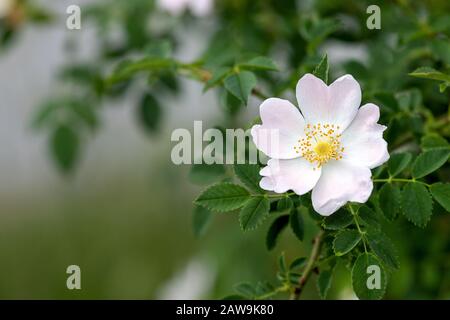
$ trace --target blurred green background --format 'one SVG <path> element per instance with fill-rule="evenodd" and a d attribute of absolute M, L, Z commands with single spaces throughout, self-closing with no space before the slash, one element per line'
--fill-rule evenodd
<path fill-rule="evenodd" d="M 48 1 L 31 2 L 40 8 L 28 11 L 28 20 L 2 34 L 0 66 L 0 299 L 180 299 L 221 298 L 233 292 L 233 284 L 245 281 L 275 280 L 278 257 L 283 250 L 289 261 L 308 252 L 314 232 L 311 219 L 304 243 L 299 243 L 291 233 L 285 232 L 275 250 L 268 252 L 263 244 L 269 223 L 255 232 L 242 233 L 235 214 L 216 215 L 204 236 L 195 238 L 192 229 L 192 201 L 203 187 L 189 181 L 189 166 L 174 166 L 170 160 L 172 129 L 182 127 L 192 130 L 192 121 L 201 119 L 211 126 L 223 123 L 224 111 L 211 91 L 202 96 L 202 85 L 189 80 L 180 80 L 178 92 L 163 91 L 157 96 L 166 109 L 157 132 L 149 135 L 136 115 L 136 106 L 145 87 L 139 84 L 118 98 L 103 98 L 97 127 L 80 135 L 83 148 L 75 169 L 67 175 L 59 171 L 48 148 L 49 137 L 37 133 L 31 124 L 40 105 L 56 91 L 84 98 L 84 86 L 65 85 L 60 77 L 61 70 L 74 63 L 94 65 L 100 60 L 106 62 L 100 66 L 106 71 L 113 65 L 105 53 L 120 56 L 126 52 L 132 54 L 141 47 L 125 48 L 116 45 L 124 37 L 136 36 L 131 42 L 140 43 L 140 26 L 151 24 L 165 31 L 158 33 L 158 40 L 168 38 L 177 43 L 175 55 L 184 61 L 191 61 L 208 48 L 209 30 L 215 30 L 218 38 L 221 34 L 220 23 L 212 17 L 172 17 L 154 8 L 151 1 L 134 0 L 129 3 L 146 3 L 154 14 L 146 23 L 126 24 L 124 36 L 120 12 L 129 12 L 128 21 L 135 17 L 124 2 L 110 1 L 106 10 L 88 11 L 95 18 L 85 21 L 80 32 L 65 29 L 66 7 L 75 2 L 82 7 L 95 1 Z M 433 82 L 429 84 L 405 78 L 417 63 L 415 59 L 430 42 L 419 31 L 412 29 L 408 15 L 419 6 L 418 16 L 429 14 L 432 22 L 436 16 L 450 27 L 449 1 L 432 1 L 421 7 L 420 2 L 398 1 L 383 12 L 388 18 L 382 28 L 397 26 L 395 32 L 417 39 L 404 49 L 388 47 L 389 35 L 372 37 L 365 29 L 355 35 L 343 32 L 326 41 L 329 32 L 323 32 L 317 45 L 307 47 L 299 35 L 304 31 L 289 31 L 289 20 L 313 10 L 315 15 L 325 17 L 354 16 L 346 27 L 352 30 L 354 21 L 364 23 L 366 2 L 353 1 L 337 4 L 333 1 L 298 1 L 298 11 L 291 12 L 284 25 L 279 20 L 296 1 L 263 2 L 276 8 L 275 18 L 259 14 L 255 21 L 279 21 L 277 31 L 248 27 L 245 32 L 257 34 L 254 43 L 246 42 L 241 45 L 264 54 L 275 52 L 282 64 L 311 64 L 314 58 L 302 60 L 307 51 L 328 53 L 334 73 L 351 72 L 361 82 L 369 98 L 376 88 L 399 90 L 416 85 L 439 113 L 448 102 L 448 92 L 441 95 Z M 426 228 L 419 229 L 401 219 L 394 226 L 386 222 L 384 226 L 398 248 L 401 266 L 391 277 L 386 299 L 450 299 L 450 217 L 438 211 Z M 329 297 L 336 299 L 354 299 L 347 266 L 339 264 L 334 278 Z M 224 6 L 220 18 L 236 28 L 243 24 L 250 2 L 233 0 L 234 7 Z M 227 121 L 244 124 L 256 116 L 259 101 L 253 97 L 248 107 L 237 116 L 226 114 Z M 68 290 L 66 268 L 73 264 L 81 266 L 81 290 Z M 435 58 L 429 51 L 423 55 L 444 69 L 450 53 L 448 37 Z M 271 33 L 280 32 L 283 41 L 300 41 L 289 51 L 290 57 L 283 57 L 283 44 L 276 48 L 277 40 Z M 318 298 L 314 281 L 309 281 L 304 298 Z M 304 68 L 299 67 L 294 79 L 283 79 L 284 84 L 297 80 Z M 447 167 L 440 178 L 447 181 L 449 176 Z M 447 124 L 442 131 L 444 135 L 450 132 Z M 233 10 L 246 9 L 235 16 Z M 117 24 L 107 22 L 116 19 Z"/>

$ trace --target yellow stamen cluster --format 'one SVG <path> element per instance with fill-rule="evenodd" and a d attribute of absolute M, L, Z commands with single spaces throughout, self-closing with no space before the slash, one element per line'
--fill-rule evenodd
<path fill-rule="evenodd" d="M 294 146 L 295 151 L 311 163 L 316 165 L 319 169 L 322 165 L 330 160 L 337 160 L 342 159 L 342 154 L 345 148 L 341 146 L 340 140 L 341 134 L 339 133 L 340 127 L 333 124 L 323 124 L 319 123 L 315 125 L 307 124 L 305 127 L 305 137 L 298 140 L 299 144 L 298 146 Z"/>

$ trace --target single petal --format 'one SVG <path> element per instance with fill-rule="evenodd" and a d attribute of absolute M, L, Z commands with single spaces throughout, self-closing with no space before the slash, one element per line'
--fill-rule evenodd
<path fill-rule="evenodd" d="M 374 168 L 384 163 L 389 159 L 389 155 L 387 147 L 387 143 L 383 138 L 383 132 L 386 128 L 386 127 L 377 123 L 380 115 L 379 107 L 373 104 L 366 104 L 360 108 L 355 118 L 348 128 L 343 132 L 341 141 L 343 148 L 344 146 L 343 158 L 359 166 L 365 166 L 370 168 Z"/>
<path fill-rule="evenodd" d="M 345 129 L 351 122 L 354 118 L 361 102 L 361 89 L 357 81 L 350 75 L 345 75 L 337 79 L 329 87 L 320 79 L 311 74 L 305 74 L 299 81 L 296 88 L 296 94 L 300 110 L 308 123 L 315 124 L 319 123 L 326 124 L 334 124 L 339 126 L 341 131 Z"/>
<path fill-rule="evenodd" d="M 312 203 L 315 211 L 324 216 L 328 216 L 335 212 L 349 201 L 363 203 L 367 201 L 373 189 L 373 184 L 371 178 L 371 172 L 369 168 L 355 165 L 344 160 L 334 161 L 329 162 L 322 167 L 322 174 L 312 192 Z"/>
<path fill-rule="evenodd" d="M 292 189 L 296 194 L 301 195 L 310 191 L 316 184 L 321 174 L 320 168 L 314 168 L 314 166 L 306 160 L 302 158 L 297 158 L 295 159 L 285 160 L 271 159 L 268 161 L 267 166 L 261 170 L 260 174 L 264 176 L 260 183 L 261 188 L 278 193 L 282 193 Z"/>
<path fill-rule="evenodd" d="M 251 134 L 256 147 L 270 157 L 278 159 L 291 159 L 301 156 L 295 151 L 294 146 L 298 145 L 298 140 L 304 136 L 304 130 L 305 122 L 299 110 L 293 104 L 286 100 L 275 98 L 271 98 L 264 101 L 260 107 L 260 114 L 263 125 L 256 125 L 252 127 Z"/>

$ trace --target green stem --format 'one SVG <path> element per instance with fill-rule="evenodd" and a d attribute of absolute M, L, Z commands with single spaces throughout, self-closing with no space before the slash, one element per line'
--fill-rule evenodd
<path fill-rule="evenodd" d="M 366 253 L 368 252 L 367 249 L 366 243 L 365 232 L 361 230 L 359 223 L 357 219 L 357 214 L 351 204 L 348 204 L 348 207 L 353 217 L 353 219 L 357 228 L 358 232 L 360 233 L 361 239 L 362 239 L 365 252 Z"/>

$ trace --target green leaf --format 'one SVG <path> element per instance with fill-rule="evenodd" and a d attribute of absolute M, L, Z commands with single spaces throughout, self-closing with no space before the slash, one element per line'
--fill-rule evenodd
<path fill-rule="evenodd" d="M 383 267 L 377 257 L 369 253 L 361 253 L 356 260 L 352 269 L 352 284 L 354 292 L 360 299 L 375 300 L 380 299 L 384 296 L 387 284 L 387 275 Z M 377 274 L 379 270 L 379 277 L 377 280 Z"/>
<path fill-rule="evenodd" d="M 275 64 L 270 58 L 262 56 L 260 56 L 252 59 L 239 65 L 239 67 L 243 69 L 256 70 L 257 70 L 278 71 L 278 67 Z"/>
<path fill-rule="evenodd" d="M 361 239 L 361 235 L 360 234 L 357 230 L 342 230 L 336 234 L 335 238 L 333 242 L 333 249 L 335 253 L 336 256 L 340 256 L 344 255 L 349 252 L 358 244 Z"/>
<path fill-rule="evenodd" d="M 277 212 L 282 212 L 287 211 L 292 209 L 293 205 L 293 201 L 288 197 L 283 197 L 277 201 Z"/>
<path fill-rule="evenodd" d="M 443 73 L 432 68 L 426 67 L 421 67 L 409 74 L 409 75 L 420 78 L 422 78 L 441 81 L 445 81 L 450 82 L 450 75 L 447 75 Z"/>
<path fill-rule="evenodd" d="M 293 232 L 300 241 L 303 241 L 304 235 L 304 221 L 300 211 L 296 208 L 293 208 L 290 213 L 290 226 Z"/>
<path fill-rule="evenodd" d="M 387 219 L 392 221 L 397 217 L 400 210 L 401 196 L 401 192 L 398 186 L 394 185 L 391 183 L 385 183 L 379 191 L 379 205 L 384 215 Z"/>
<path fill-rule="evenodd" d="M 168 58 L 172 55 L 173 47 L 172 43 L 168 40 L 160 40 L 156 41 L 151 41 L 144 49 L 145 55 L 151 57 Z"/>
<path fill-rule="evenodd" d="M 192 164 L 189 174 L 189 179 L 192 183 L 200 185 L 204 185 L 209 184 L 216 182 L 220 179 L 223 178 L 226 172 L 224 164 L 207 164 L 204 163 L 200 164 Z"/>
<path fill-rule="evenodd" d="M 364 205 L 358 211 L 358 217 L 362 223 L 365 226 L 377 229 L 380 227 L 380 224 L 377 213 L 368 207 Z"/>
<path fill-rule="evenodd" d="M 446 163 L 450 155 L 450 150 L 440 149 L 432 150 L 423 153 L 418 156 L 414 164 L 412 169 L 412 173 L 413 177 L 417 179 L 425 176 L 440 168 L 440 167 Z"/>
<path fill-rule="evenodd" d="M 243 105 L 243 102 L 232 94 L 226 90 L 221 90 L 220 92 L 219 101 L 222 108 L 230 115 L 236 115 L 241 109 Z"/>
<path fill-rule="evenodd" d="M 261 177 L 259 173 L 261 168 L 256 164 L 234 164 L 234 170 L 236 175 L 243 184 L 253 191 L 257 193 L 261 193 L 264 191 L 260 188 L 259 184 Z"/>
<path fill-rule="evenodd" d="M 431 51 L 436 58 L 439 59 L 449 66 L 450 62 L 450 44 L 448 40 L 436 39 L 435 39 L 431 41 Z"/>
<path fill-rule="evenodd" d="M 286 226 L 288 225 L 289 221 L 289 215 L 283 215 L 278 217 L 273 221 L 273 222 L 268 231 L 266 238 L 266 246 L 268 250 L 271 250 L 276 246 L 277 240 L 279 236 Z"/>
<path fill-rule="evenodd" d="M 237 74 L 232 74 L 225 78 L 224 84 L 226 89 L 237 98 L 247 105 L 248 98 L 252 91 L 255 86 L 256 86 L 257 80 L 255 76 L 252 72 L 247 71 L 243 71 Z"/>
<path fill-rule="evenodd" d="M 429 193 L 427 189 L 424 185 L 417 183 L 408 183 L 404 188 L 402 192 L 402 211 L 406 218 L 413 223 L 418 226 L 423 227 L 427 224 L 432 214 L 432 200 Z"/>
<path fill-rule="evenodd" d="M 428 151 L 434 149 L 450 149 L 450 145 L 445 138 L 442 137 L 436 134 L 429 134 L 421 138 L 421 147 L 423 151 Z"/>
<path fill-rule="evenodd" d="M 323 80 L 326 84 L 328 83 L 328 79 L 329 67 L 327 54 L 325 54 L 318 65 L 315 68 L 313 72 L 314 75 L 319 78 Z"/>
<path fill-rule="evenodd" d="M 98 121 L 97 116 L 95 112 L 95 108 L 91 105 L 88 104 L 84 101 L 73 100 L 67 102 L 67 105 L 78 120 L 79 120 L 88 127 L 92 129 L 96 128 L 98 124 Z"/>
<path fill-rule="evenodd" d="M 306 264 L 306 259 L 305 257 L 301 257 L 296 259 L 290 264 L 289 270 L 293 270 L 301 268 Z"/>
<path fill-rule="evenodd" d="M 203 90 L 205 92 L 211 88 L 219 84 L 230 72 L 230 68 L 226 67 L 219 67 L 213 72 L 211 77 L 206 83 Z"/>
<path fill-rule="evenodd" d="M 353 221 L 353 217 L 349 211 L 343 208 L 341 208 L 336 212 L 329 216 L 328 216 L 324 219 L 322 224 L 325 229 L 332 230 L 338 230 L 346 227 L 352 223 Z"/>
<path fill-rule="evenodd" d="M 411 90 L 406 90 L 398 92 L 395 96 L 398 102 L 399 106 L 400 109 L 406 111 L 411 111 L 416 110 L 422 105 L 423 105 L 421 92 L 417 89 L 409 89 Z"/>
<path fill-rule="evenodd" d="M 139 121 L 143 124 L 144 128 L 148 130 L 148 132 L 152 133 L 156 131 L 158 127 L 162 112 L 161 108 L 158 102 L 154 96 L 148 93 L 143 97 L 139 106 Z"/>
<path fill-rule="evenodd" d="M 399 107 L 398 102 L 393 93 L 389 92 L 378 92 L 374 94 L 374 98 L 379 102 L 381 109 L 381 110 L 385 110 L 391 112 L 399 111 Z"/>
<path fill-rule="evenodd" d="M 333 270 L 322 270 L 317 278 L 317 286 L 319 294 L 322 299 L 325 299 L 329 290 L 331 286 Z"/>
<path fill-rule="evenodd" d="M 43 127 L 48 124 L 50 124 L 54 121 L 55 115 L 59 109 L 63 107 L 61 103 L 61 101 L 51 100 L 50 100 L 39 106 L 38 111 L 34 116 L 32 120 L 32 127 L 38 129 Z"/>
<path fill-rule="evenodd" d="M 195 237 L 201 237 L 206 231 L 212 220 L 213 216 L 213 214 L 207 209 L 203 207 L 199 206 L 195 206 L 194 208 L 193 215 L 193 219 L 192 221 L 193 225 L 193 229 Z"/>
<path fill-rule="evenodd" d="M 248 230 L 252 230 L 258 227 L 267 217 L 269 213 L 270 205 L 269 200 L 265 197 L 261 196 L 257 196 L 248 201 L 242 209 L 240 213 L 240 223 L 242 230 L 246 231 Z"/>
<path fill-rule="evenodd" d="M 229 183 L 219 183 L 208 188 L 203 192 L 200 195 L 195 201 L 195 203 L 211 210 L 220 212 L 231 211 L 239 208 L 243 206 L 251 197 L 248 191 L 244 188 L 238 185 L 233 184 Z"/>
<path fill-rule="evenodd" d="M 390 239 L 383 233 L 379 230 L 373 229 L 367 229 L 366 238 L 370 247 L 373 251 L 378 257 L 388 268 L 395 269 L 399 269 L 399 264 L 396 251 Z"/>
<path fill-rule="evenodd" d="M 65 125 L 61 125 L 52 133 L 51 142 L 51 150 L 54 158 L 60 169 L 61 169 L 65 172 L 69 172 L 74 166 L 78 158 L 79 150 L 79 140 L 77 135 L 75 131 L 70 127 Z"/>
<path fill-rule="evenodd" d="M 450 212 L 450 183 L 436 183 L 431 185 L 430 190 L 432 195 L 437 202 L 449 212 Z"/>
<path fill-rule="evenodd" d="M 399 153 L 391 155 L 391 156 L 388 163 L 388 170 L 391 177 L 393 177 L 399 174 L 400 173 L 408 166 L 412 159 L 412 155 L 409 153 Z"/>

